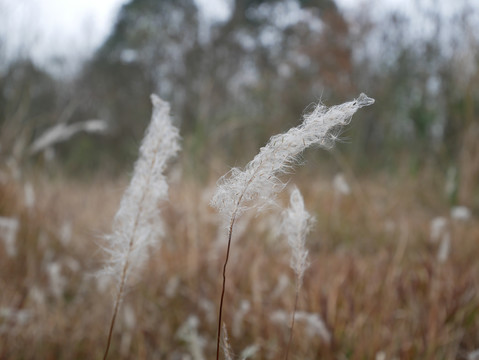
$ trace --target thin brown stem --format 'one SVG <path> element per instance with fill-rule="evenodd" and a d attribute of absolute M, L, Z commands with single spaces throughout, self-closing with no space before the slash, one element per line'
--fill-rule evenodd
<path fill-rule="evenodd" d="M 113 331 L 116 319 L 124 291 L 129 268 L 130 266 L 130 255 L 132 251 L 134 244 L 138 227 L 139 227 L 140 218 L 143 212 L 144 202 L 147 196 L 148 191 L 152 175 L 152 168 L 153 170 L 157 159 L 156 155 L 151 161 L 150 166 L 150 170 L 148 174 L 146 181 L 146 189 L 143 193 L 139 202 L 139 206 L 138 210 L 133 227 L 132 233 L 129 240 L 128 251 L 127 251 L 125 263 L 123 267 L 120 282 L 120 287 L 115 301 L 115 305 L 110 325 L 106 349 L 104 355 L 103 360 L 106 360 L 108 355 Z M 159 143 L 155 150 L 155 154 L 157 151 L 160 147 L 161 143 Z"/>
<path fill-rule="evenodd" d="M 219 315 L 218 325 L 217 342 L 217 347 L 216 360 L 219 360 L 220 342 L 221 334 L 222 314 L 226 282 L 226 269 L 229 258 L 231 243 L 233 229 L 235 221 L 236 215 L 233 215 L 229 228 L 228 241 L 226 256 L 225 261 L 223 267 L 223 278 L 221 298 L 220 302 Z"/>
<path fill-rule="evenodd" d="M 115 301 L 115 305 L 113 314 L 109 330 L 108 339 L 106 349 L 104 355 L 103 360 L 106 360 L 108 355 L 112 336 L 113 331 L 121 300 L 122 296 L 123 296 L 124 286 L 125 280 L 124 282 L 124 278 L 122 275 L 122 280 L 119 291 L 117 297 Z"/>
<path fill-rule="evenodd" d="M 244 196 L 249 186 L 255 178 L 259 169 L 256 169 L 252 176 L 246 184 L 237 201 L 235 208 L 231 217 L 230 225 L 229 229 L 227 249 L 225 261 L 223 267 L 223 277 L 222 290 L 220 302 L 219 315 L 218 324 L 217 341 L 217 345 L 216 360 L 219 360 L 219 355 L 221 335 L 222 314 L 224 299 L 225 290 L 226 282 L 226 269 L 229 258 L 233 229 L 237 214 Z"/>
<path fill-rule="evenodd" d="M 108 356 L 111 340 L 114 327 L 119 308 L 123 295 L 127 277 L 128 272 L 130 264 L 129 259 L 132 249 L 133 249 L 134 241 L 139 223 L 139 220 L 143 210 L 143 202 L 146 197 L 146 192 L 144 192 L 140 201 L 140 205 L 135 221 L 131 237 L 130 237 L 128 250 L 125 263 L 123 267 L 121 276 L 120 285 L 115 302 L 115 305 L 110 325 L 107 343 L 106 349 L 104 355 L 103 360 L 106 360 Z M 149 177 L 148 182 L 149 184 Z"/>
<path fill-rule="evenodd" d="M 290 330 L 290 335 L 287 347 L 285 356 L 285 360 L 287 360 L 289 355 L 290 348 L 292 343 L 293 335 L 293 330 L 295 322 L 295 314 L 297 310 L 297 307 L 299 295 L 299 286 L 297 286 L 296 290 L 294 307 L 292 316 L 292 320 Z"/>

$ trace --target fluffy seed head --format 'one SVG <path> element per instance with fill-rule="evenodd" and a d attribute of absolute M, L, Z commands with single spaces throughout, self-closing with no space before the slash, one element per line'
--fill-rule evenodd
<path fill-rule="evenodd" d="M 304 273 L 309 265 L 308 258 L 308 251 L 305 245 L 307 235 L 311 227 L 314 222 L 314 218 L 305 210 L 303 198 L 299 190 L 295 187 L 292 192 L 290 198 L 290 206 L 283 214 L 282 229 L 288 241 L 288 245 L 291 247 L 292 253 L 290 265 L 296 274 L 298 279 L 298 287 L 302 284 Z"/>
<path fill-rule="evenodd" d="M 164 172 L 168 162 L 179 150 L 179 131 L 172 123 L 169 114 L 170 109 L 169 104 L 153 94 L 151 98 L 153 105 L 153 112 L 151 121 L 141 145 L 139 158 L 136 163 L 130 184 L 125 192 L 113 223 L 113 233 L 107 237 L 107 243 L 106 251 L 112 256 L 105 271 L 116 276 L 120 277 L 123 269 L 127 269 L 127 275 L 134 268 L 138 267 L 146 256 L 148 245 L 158 240 L 163 231 L 158 205 L 160 201 L 167 199 L 168 186 Z"/>
<path fill-rule="evenodd" d="M 286 133 L 274 136 L 269 141 L 243 170 L 236 168 L 232 169 L 218 181 L 217 189 L 211 201 L 211 205 L 216 208 L 228 219 L 238 216 L 249 208 L 255 207 L 260 208 L 264 205 L 274 200 L 274 196 L 283 189 L 284 183 L 279 180 L 278 176 L 291 170 L 301 153 L 307 148 L 314 145 L 326 148 L 331 148 L 337 138 L 338 129 L 350 122 L 352 115 L 360 108 L 374 104 L 374 99 L 369 98 L 365 94 L 361 94 L 356 100 L 328 108 L 320 104 L 309 114 L 305 115 L 302 124 L 297 127 L 292 128 Z"/>

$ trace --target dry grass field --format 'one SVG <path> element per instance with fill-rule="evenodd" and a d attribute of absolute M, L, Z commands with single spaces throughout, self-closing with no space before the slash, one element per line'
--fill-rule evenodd
<path fill-rule="evenodd" d="M 382 1 L 312 0 L 188 0 L 22 1 L 0 0 L 0 360 L 127 360 L 479 360 L 479 0 Z M 68 29 L 70 14 L 83 24 L 76 38 Z M 108 22 L 99 21 L 100 7 L 111 6 Z M 82 19 L 76 5 L 91 7 Z"/>
<path fill-rule="evenodd" d="M 442 185 L 433 174 L 424 174 L 416 178 L 380 175 L 356 179 L 346 176 L 350 193 L 333 184 L 333 176 L 322 174 L 314 177 L 300 173 L 294 179 L 305 197 L 306 207 L 317 219 L 307 241 L 311 265 L 306 274 L 300 295 L 290 359 L 476 359 L 474 352 L 479 348 L 479 224 L 474 213 L 469 218 L 453 213 L 442 195 Z M 0 241 L 0 359 L 97 359 L 103 356 L 112 311 L 115 286 L 94 276 L 103 266 L 102 235 L 108 233 L 127 180 L 98 179 L 87 182 L 48 179 L 44 176 L 31 176 L 29 181 L 14 180 L 5 171 L 0 187 L 0 217 L 18 219 L 13 255 Z M 173 169 L 170 175 L 170 201 L 159 205 L 166 224 L 166 234 L 160 247 L 151 251 L 145 267 L 132 282 L 122 304 L 110 351 L 111 359 L 212 359 L 215 355 L 217 322 L 226 229 L 208 203 L 216 187 L 213 180 L 208 187 L 180 178 Z M 289 323 L 294 301 L 295 276 L 289 266 L 290 250 L 278 230 L 279 210 L 273 208 L 259 216 L 248 212 L 237 222 L 228 271 L 224 316 L 233 358 L 282 359 L 289 336 Z M 439 216 L 445 219 L 435 221 L 437 234 L 431 238 L 431 222 Z M 278 201 L 285 207 L 288 199 L 283 195 Z"/>

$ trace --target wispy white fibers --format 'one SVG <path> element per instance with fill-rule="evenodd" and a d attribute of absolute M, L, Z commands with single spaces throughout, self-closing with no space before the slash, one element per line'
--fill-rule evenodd
<path fill-rule="evenodd" d="M 155 95 L 151 95 L 153 106 L 153 112 L 151 122 L 141 145 L 139 158 L 136 162 L 132 179 L 129 186 L 125 192 L 113 223 L 113 233 L 107 237 L 108 245 L 107 250 L 111 256 L 106 269 L 107 273 L 118 276 L 120 280 L 125 271 L 125 280 L 133 269 L 141 265 L 147 253 L 148 245 L 158 241 L 163 232 L 163 228 L 158 205 L 160 201 L 167 199 L 168 191 L 168 186 L 164 172 L 168 162 L 179 150 L 179 131 L 172 123 L 169 115 L 170 105 Z"/>
<path fill-rule="evenodd" d="M 332 336 L 326 325 L 319 314 L 315 313 L 297 312 L 296 315 L 297 320 L 304 321 L 307 325 L 307 333 L 309 336 L 313 336 L 317 335 L 321 337 L 326 343 L 330 343 Z"/>
<path fill-rule="evenodd" d="M 211 201 L 211 205 L 217 209 L 229 222 L 228 243 L 223 270 L 223 283 L 219 311 L 217 338 L 217 360 L 219 356 L 223 307 L 226 279 L 226 270 L 228 261 L 233 230 L 236 219 L 245 211 L 251 208 L 259 208 L 268 203 L 274 201 L 275 195 L 285 187 L 278 176 L 288 172 L 293 166 L 302 152 L 307 148 L 314 145 L 328 148 L 332 146 L 337 139 L 342 126 L 347 125 L 356 111 L 361 108 L 373 104 L 375 100 L 362 93 L 356 100 L 328 108 L 320 104 L 310 113 L 304 116 L 303 123 L 283 134 L 273 136 L 254 158 L 244 169 L 234 168 L 222 177 L 218 182 L 216 191 Z"/>
<path fill-rule="evenodd" d="M 232 350 L 229 341 L 228 333 L 226 327 L 226 326 L 223 322 L 223 334 L 224 332 L 223 339 L 223 346 L 224 356 L 225 360 L 233 360 Z"/>
<path fill-rule="evenodd" d="M 290 207 L 284 211 L 283 215 L 282 228 L 292 252 L 290 264 L 296 275 L 298 280 L 298 284 L 297 287 L 300 288 L 302 284 L 304 273 L 309 265 L 308 258 L 308 251 L 305 245 L 307 235 L 311 227 L 314 222 L 314 218 L 305 210 L 303 197 L 296 186 L 291 193 L 290 200 Z"/>
<path fill-rule="evenodd" d="M 205 360 L 204 349 L 207 343 L 205 338 L 204 338 L 199 334 L 198 329 L 200 325 L 199 319 L 194 315 L 190 315 L 177 331 L 176 336 L 187 344 L 192 358 L 194 360 Z"/>
<path fill-rule="evenodd" d="M 105 133 L 108 127 L 107 123 L 103 120 L 89 120 L 87 121 L 74 123 L 69 125 L 62 123 L 56 125 L 50 128 L 37 139 L 33 143 L 30 148 L 30 155 L 33 155 L 57 143 L 66 141 L 75 135 L 80 132 L 95 133 Z"/>
<path fill-rule="evenodd" d="M 304 273 L 309 265 L 308 258 L 308 251 L 305 245 L 307 235 L 314 221 L 313 217 L 305 210 L 303 197 L 298 189 L 295 186 L 290 197 L 290 206 L 283 214 L 282 229 L 287 239 L 292 252 L 290 264 L 297 277 L 294 306 L 290 331 L 290 338 L 287 347 L 285 359 L 288 360 L 289 350 L 291 345 L 293 334 L 293 330 L 298 302 L 299 294 L 303 281 Z"/>
<path fill-rule="evenodd" d="M 113 222 L 113 233 L 107 237 L 107 245 L 106 249 L 111 257 L 104 271 L 118 278 L 118 291 L 115 303 L 104 359 L 107 358 L 115 320 L 128 278 L 132 271 L 141 265 L 146 257 L 149 245 L 158 242 L 163 230 L 159 208 L 159 202 L 167 198 L 168 187 L 164 173 L 167 163 L 179 150 L 179 130 L 173 126 L 169 115 L 170 107 L 168 103 L 162 100 L 157 95 L 152 95 L 153 111 L 151 122 L 141 145 L 139 158 L 136 163 L 132 179 L 121 201 L 120 207 Z"/>
<path fill-rule="evenodd" d="M 17 250 L 15 242 L 16 242 L 17 235 L 19 228 L 19 220 L 15 218 L 4 217 L 0 217 L 0 237 L 3 238 L 4 243 L 6 252 L 9 257 L 15 257 L 17 254 Z"/>
<path fill-rule="evenodd" d="M 362 93 L 356 100 L 328 108 L 320 104 L 309 114 L 305 115 L 302 124 L 283 134 L 273 136 L 254 158 L 244 169 L 234 168 L 219 180 L 216 192 L 210 203 L 216 208 L 228 219 L 239 216 L 246 210 L 253 207 L 258 207 L 273 200 L 274 196 L 285 186 L 278 178 L 278 175 L 288 172 L 297 160 L 299 155 L 307 148 L 314 145 L 329 148 L 333 145 L 338 136 L 341 127 L 349 123 L 354 113 L 359 109 L 374 103 L 374 99 L 368 97 Z"/>
<path fill-rule="evenodd" d="M 306 325 L 306 335 L 309 337 L 320 336 L 326 343 L 330 343 L 332 338 L 331 332 L 329 331 L 320 314 L 316 313 L 310 313 L 299 311 L 295 314 L 296 319 Z M 270 316 L 270 321 L 280 324 L 287 324 L 290 320 L 288 313 L 282 310 L 274 311 Z"/>

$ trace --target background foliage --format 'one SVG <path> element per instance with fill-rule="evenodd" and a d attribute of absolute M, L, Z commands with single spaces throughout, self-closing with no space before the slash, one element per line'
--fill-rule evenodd
<path fill-rule="evenodd" d="M 92 275 L 104 266 L 98 238 L 111 231 L 112 220 L 133 167 L 151 112 L 150 93 L 155 92 L 170 103 L 175 123 L 181 127 L 182 151 L 179 160 L 168 169 L 169 201 L 159 204 L 166 230 L 161 249 L 152 251 L 145 270 L 125 298 L 113 338 L 111 358 L 125 359 L 201 359 L 214 357 L 221 270 L 225 250 L 223 225 L 209 203 L 219 177 L 232 167 L 246 164 L 270 136 L 298 125 L 303 112 L 319 101 L 331 106 L 353 99 L 363 92 L 377 100 L 374 105 L 358 112 L 331 153 L 309 150 L 304 155 L 305 165 L 291 177 L 303 194 L 306 207 L 318 220 L 307 241 L 312 266 L 306 272 L 298 306 L 303 316 L 296 326 L 291 359 L 479 359 L 479 221 L 479 8 L 474 1 L 416 1 L 409 12 L 378 10 L 379 1 L 366 0 L 353 11 L 344 11 L 332 0 L 230 0 L 231 12 L 225 20 L 207 20 L 194 0 L 131 0 L 121 8 L 111 34 L 91 58 L 85 58 L 74 72 L 64 59 L 53 59 L 49 69 L 36 64 L 28 50 L 28 35 L 24 49 L 16 57 L 7 56 L 8 38 L 0 32 L 0 359 L 81 359 L 102 357 L 112 305 L 111 289 Z M 289 267 L 290 251 L 278 232 L 278 211 L 264 214 L 245 213 L 235 231 L 226 300 L 225 317 L 233 350 L 238 354 L 252 345 L 257 359 L 282 357 L 288 338 L 288 317 L 294 303 L 294 277 Z M 106 121 L 107 132 L 80 132 L 34 153 L 34 144 L 50 131 L 92 120 Z M 0 28 L 9 15 L 7 2 L 0 0 Z M 329 330 L 329 337 L 322 337 L 308 321 L 312 319 Z"/>

